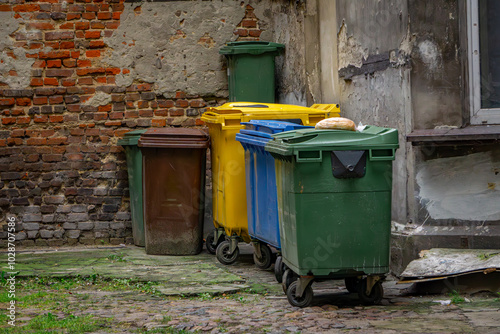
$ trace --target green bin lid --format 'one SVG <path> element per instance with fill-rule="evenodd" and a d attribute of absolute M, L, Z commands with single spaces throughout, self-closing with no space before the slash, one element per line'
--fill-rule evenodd
<path fill-rule="evenodd" d="M 285 48 L 285 45 L 277 43 L 272 42 L 256 41 L 240 41 L 236 42 L 229 42 L 225 44 L 218 53 L 225 55 L 246 54 L 259 55 L 265 53 L 278 53 Z"/>
<path fill-rule="evenodd" d="M 268 152 L 284 156 L 296 155 L 298 151 L 339 150 L 353 150 L 376 149 L 396 149 L 399 147 L 398 142 L 398 133 L 397 129 L 379 127 L 375 126 L 366 126 L 363 131 L 328 130 L 322 129 L 303 129 L 281 133 L 273 134 L 272 136 L 274 140 L 269 141 L 265 148 Z"/>
<path fill-rule="evenodd" d="M 147 129 L 139 129 L 141 130 L 136 130 L 125 133 L 124 137 L 118 140 L 117 144 L 122 146 L 133 145 L 138 145 L 138 141 L 141 135 L 147 131 Z"/>

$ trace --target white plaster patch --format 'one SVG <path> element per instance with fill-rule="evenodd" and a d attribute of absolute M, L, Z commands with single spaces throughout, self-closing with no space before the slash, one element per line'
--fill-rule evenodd
<path fill-rule="evenodd" d="M 338 34 L 338 56 L 339 68 L 344 68 L 350 65 L 360 68 L 363 64 L 363 60 L 365 60 L 368 56 L 368 50 L 361 45 L 353 36 L 347 36 L 347 28 L 344 22 L 342 25 Z"/>
<path fill-rule="evenodd" d="M 26 58 L 26 50 L 22 48 L 13 48 L 13 39 L 9 36 L 20 28 L 20 21 L 15 19 L 12 12 L 0 12 L 0 22 L 2 22 L 2 29 L 0 29 L 0 82 L 7 83 L 11 89 L 21 89 L 29 86 L 31 78 L 31 67 L 35 60 L 31 58 Z M 9 56 L 6 51 L 10 51 L 12 51 L 15 57 Z M 10 75 L 11 70 L 18 75 Z M 21 32 L 25 32 L 23 29 Z"/>
<path fill-rule="evenodd" d="M 417 183 L 420 188 L 419 198 L 433 219 L 456 219 L 480 221 L 500 220 L 500 172 L 496 176 L 494 172 L 500 166 L 500 162 L 493 160 L 491 152 L 484 152 L 458 157 L 430 160 L 420 166 L 416 178 Z"/>
<path fill-rule="evenodd" d="M 436 71 L 441 65 L 441 53 L 437 45 L 433 42 L 429 40 L 424 40 L 418 44 L 419 52 L 422 60 L 428 67 L 432 71 Z"/>
<path fill-rule="evenodd" d="M 95 106 L 95 107 L 109 104 L 112 100 L 111 95 L 100 91 L 101 92 L 98 92 L 88 100 L 84 103 L 84 105 L 88 105 Z"/>

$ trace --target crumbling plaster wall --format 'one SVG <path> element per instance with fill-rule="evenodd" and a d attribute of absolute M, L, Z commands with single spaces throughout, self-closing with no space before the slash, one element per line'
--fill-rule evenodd
<path fill-rule="evenodd" d="M 13 12 L 0 12 L 0 20 L 2 27 L 0 30 L 0 50 L 12 50 L 9 52 L 0 52 L 0 82 L 8 85 L 14 89 L 21 89 L 29 86 L 31 78 L 31 66 L 34 62 L 34 59 L 26 57 L 26 51 L 20 48 L 13 48 L 14 42 L 9 36 L 15 32 L 27 34 L 22 16 L 16 19 Z"/>
<path fill-rule="evenodd" d="M 272 28 L 274 35 L 274 42 L 282 43 L 286 46 L 283 54 L 276 58 L 277 101 L 281 103 L 301 105 L 307 105 L 307 99 L 306 97 L 308 81 L 307 80 L 305 58 L 305 47 L 306 43 L 304 31 L 305 27 L 304 17 L 305 13 L 305 3 L 302 1 L 274 1 L 271 8 L 264 13 L 272 17 Z"/>
<path fill-rule="evenodd" d="M 358 123 L 377 125 L 398 128 L 400 135 L 400 145 L 393 168 L 393 202 L 392 215 L 394 221 L 407 222 L 407 186 L 408 172 L 407 159 L 408 149 L 404 138 L 411 126 L 410 68 L 407 62 L 408 50 L 408 21 L 406 0 L 380 2 L 366 1 L 337 1 L 337 21 L 339 84 L 338 93 L 342 114 Z M 325 17 L 322 21 L 330 19 Z"/>
<path fill-rule="evenodd" d="M 410 27 L 412 38 L 412 69 L 411 73 L 414 129 L 432 129 L 438 126 L 462 126 L 462 106 L 463 102 L 461 98 L 462 80 L 461 53 L 467 52 L 466 46 L 460 46 L 460 33 L 465 33 L 466 22 L 459 22 L 459 1 L 425 1 L 409 0 Z"/>
<path fill-rule="evenodd" d="M 269 28 L 270 15 L 269 4 L 263 1 L 235 1 L 217 2 L 197 1 L 195 5 L 188 1 L 176 1 L 174 2 L 144 2 L 126 3 L 120 26 L 114 34 L 104 41 L 112 48 L 111 54 L 102 62 L 130 69 L 130 73 L 119 74 L 116 79 L 117 85 L 125 87 L 138 80 L 154 84 L 158 93 L 168 97 L 174 96 L 177 89 L 187 93 L 205 96 L 212 95 L 223 97 L 227 96 L 227 74 L 223 57 L 218 51 L 227 42 L 238 38 L 233 32 L 245 14 L 245 7 L 248 3 L 255 8 L 255 14 L 259 20 L 259 27 L 263 30 L 260 39 L 265 40 L 272 40 L 272 32 Z"/>

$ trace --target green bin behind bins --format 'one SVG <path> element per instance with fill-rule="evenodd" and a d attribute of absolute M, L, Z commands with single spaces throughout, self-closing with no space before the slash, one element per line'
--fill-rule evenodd
<path fill-rule="evenodd" d="M 275 57 L 285 46 L 281 44 L 261 41 L 228 42 L 219 52 L 227 57 L 228 65 L 229 100 L 232 102 L 239 101 L 247 101 L 269 103 L 275 103 Z"/>
<path fill-rule="evenodd" d="M 356 272 L 371 274 L 386 273 L 389 269 L 389 260 L 391 217 L 392 165 L 398 144 L 398 130 L 372 126 L 368 126 L 361 132 L 334 130 L 299 130 L 273 135 L 274 140 L 269 142 L 265 148 L 275 159 L 279 217 L 283 262 L 298 275 L 314 275 L 318 276 L 335 275 L 340 276 Z"/>
<path fill-rule="evenodd" d="M 143 204 L 142 163 L 142 153 L 138 146 L 138 141 L 141 135 L 147 131 L 144 129 L 127 132 L 123 138 L 118 141 L 118 145 L 123 146 L 125 150 L 127 163 L 129 184 L 130 202 L 130 206 L 132 222 L 132 228 L 134 243 L 135 245 L 143 247 L 145 246 L 145 236 L 143 214 Z"/>

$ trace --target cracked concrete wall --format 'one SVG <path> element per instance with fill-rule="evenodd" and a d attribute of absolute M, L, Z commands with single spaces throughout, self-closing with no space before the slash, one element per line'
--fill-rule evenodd
<path fill-rule="evenodd" d="M 409 2 L 409 11 L 411 23 L 411 33 L 414 41 L 412 51 L 412 86 L 414 125 L 414 129 L 432 129 L 437 126 L 462 126 L 462 100 L 461 96 L 462 82 L 462 72 L 460 56 L 460 52 L 467 51 L 460 46 L 459 16 L 458 1 L 441 1 L 430 3 L 412 0 Z"/>
<path fill-rule="evenodd" d="M 174 2 L 160 2 L 126 3 L 120 26 L 112 36 L 104 41 L 113 49 L 103 63 L 130 69 L 130 73 L 117 75 L 116 82 L 118 86 L 127 86 L 136 80 L 153 84 L 157 93 L 170 97 L 179 89 L 189 94 L 227 96 L 227 76 L 224 58 L 218 51 L 227 42 L 238 38 L 233 32 L 245 14 L 245 6 L 249 4 L 255 6 L 255 13 L 259 20 L 259 27 L 263 30 L 260 40 L 272 40 L 272 32 L 268 29 L 270 18 L 269 8 L 270 4 L 262 1 L 243 1 L 217 2 L 197 1 L 195 2 L 178 1 Z"/>
<path fill-rule="evenodd" d="M 307 105 L 307 80 L 305 58 L 305 48 L 306 42 L 304 33 L 305 25 L 304 19 L 305 11 L 305 4 L 301 1 L 294 2 L 284 1 L 273 2 L 268 14 L 272 17 L 272 28 L 274 35 L 274 41 L 286 45 L 283 55 L 277 56 L 276 61 L 277 101 L 280 103 L 303 105 Z"/>
<path fill-rule="evenodd" d="M 340 77 L 337 84 L 339 92 L 331 92 L 330 95 L 337 95 L 340 103 L 342 115 L 358 123 L 369 124 L 398 128 L 400 135 L 400 148 L 397 152 L 396 160 L 393 165 L 393 199 L 392 216 L 395 221 L 406 222 L 408 213 L 407 185 L 408 173 L 407 158 L 408 150 L 405 139 L 405 135 L 411 126 L 410 70 L 406 60 L 408 24 L 406 1 L 401 0 L 380 2 L 366 1 L 337 1 L 336 13 L 337 31 L 333 32 L 337 35 L 338 57 L 337 69 L 342 73 L 343 69 L 355 70 L 353 76 Z M 332 17 L 322 17 L 319 24 L 328 25 Z M 370 62 L 370 58 L 376 58 L 375 62 Z"/>

